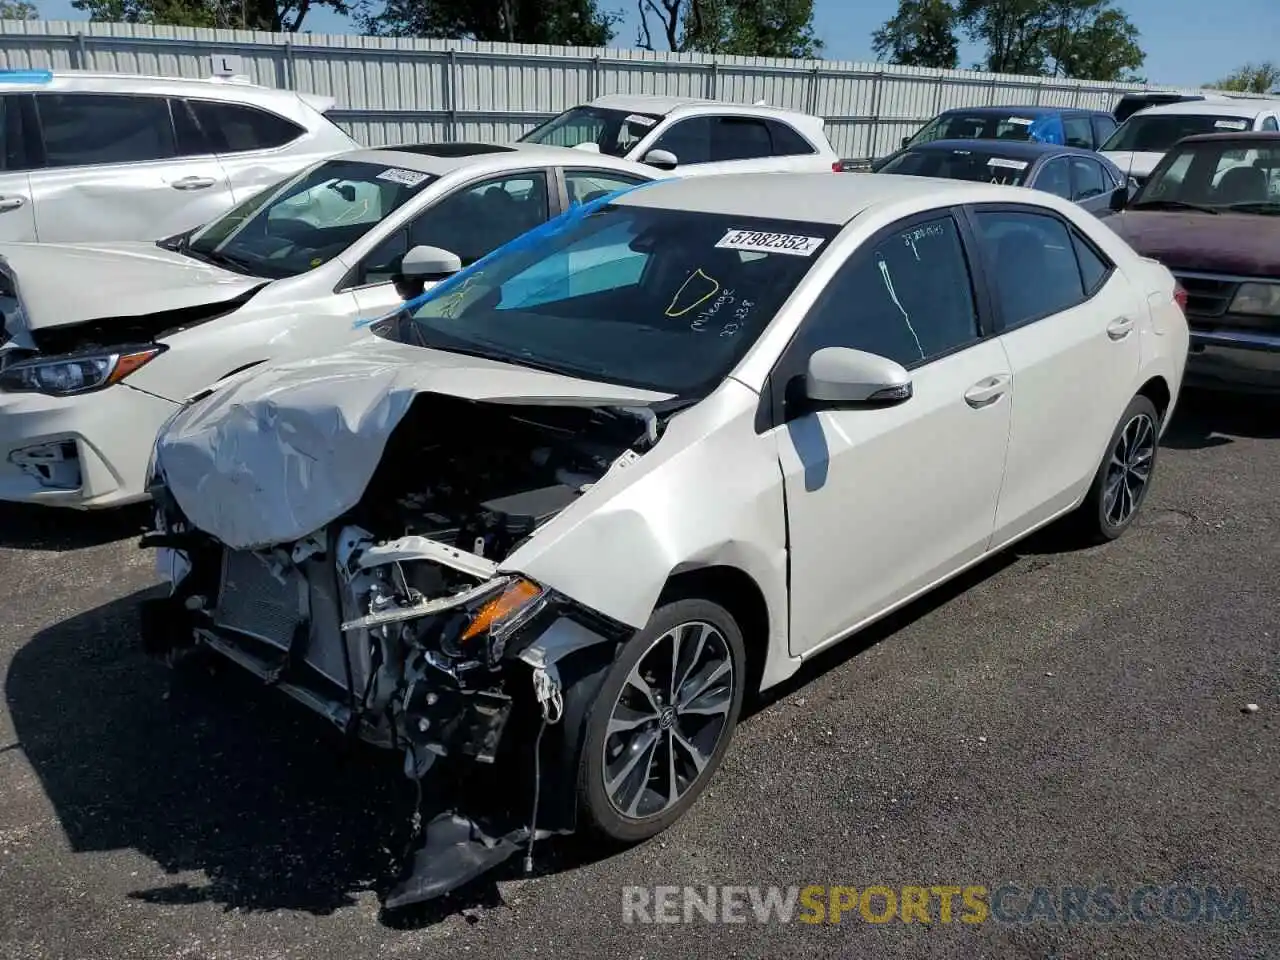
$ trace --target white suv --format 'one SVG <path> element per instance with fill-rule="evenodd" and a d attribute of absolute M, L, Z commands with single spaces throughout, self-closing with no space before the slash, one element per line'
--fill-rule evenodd
<path fill-rule="evenodd" d="M 69 242 L 107 240 L 152 240 L 203 224 L 262 189 L 322 158 L 354 148 L 355 142 L 323 115 L 334 104 L 331 99 L 261 87 L 235 80 L 169 79 L 72 71 L 0 70 L 0 144 L 0 241 Z"/>
<path fill-rule="evenodd" d="M 577 147 L 643 163 L 664 170 L 678 169 L 681 176 L 718 173 L 840 171 L 840 160 L 825 134 L 822 117 L 766 106 L 672 97 L 613 94 L 568 109 L 522 136 L 521 142 Z"/>

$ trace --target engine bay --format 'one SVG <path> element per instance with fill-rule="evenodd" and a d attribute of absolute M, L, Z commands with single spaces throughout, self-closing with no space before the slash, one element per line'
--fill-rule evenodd
<path fill-rule="evenodd" d="M 650 409 L 483 403 L 424 393 L 394 430 L 362 499 L 350 510 L 302 540 L 259 550 L 234 550 L 190 525 L 160 480 L 153 491 L 157 504 L 156 529 L 142 544 L 172 551 L 174 592 L 143 610 L 144 646 L 168 660 L 202 648 L 223 655 L 333 722 L 341 731 L 378 747 L 403 751 L 405 775 L 418 784 L 443 760 L 451 794 L 465 793 L 473 767 L 498 768 L 521 784 L 537 779 L 537 753 L 543 731 L 560 721 L 565 684 L 550 648 L 614 650 L 627 630 L 515 573 L 499 572 L 502 561 L 609 472 L 632 464 L 657 442 L 660 421 Z M 484 833 L 457 802 L 425 831 L 458 855 L 456 831 L 467 821 L 489 857 L 500 848 L 508 854 L 539 833 L 539 816 Z M 468 854 L 453 866 L 437 857 L 415 867 L 413 890 L 399 894 L 409 902 L 452 888 L 479 857 Z M 486 811 L 520 793 L 506 787 L 484 791 Z M 545 818 L 561 832 L 573 816 L 562 811 Z"/>

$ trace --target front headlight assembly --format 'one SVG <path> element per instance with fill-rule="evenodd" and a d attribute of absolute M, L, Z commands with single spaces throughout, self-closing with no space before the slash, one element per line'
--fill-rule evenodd
<path fill-rule="evenodd" d="M 90 351 L 51 357 L 39 357 L 13 363 L 0 372 L 0 390 L 11 392 L 32 392 L 58 397 L 71 396 L 93 392 L 120 382 L 166 350 L 166 346 L 151 344 Z"/>
<path fill-rule="evenodd" d="M 1229 312 L 1238 314 L 1270 316 L 1280 316 L 1280 283 L 1268 283 L 1248 282 L 1240 285 L 1231 303 Z"/>

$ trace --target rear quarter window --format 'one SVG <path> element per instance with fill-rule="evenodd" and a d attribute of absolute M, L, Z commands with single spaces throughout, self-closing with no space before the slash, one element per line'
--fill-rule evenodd
<path fill-rule="evenodd" d="M 216 153 L 236 153 L 277 148 L 301 137 L 305 132 L 304 128 L 276 114 L 250 106 L 213 101 L 190 100 L 189 104 L 208 142 Z"/>
<path fill-rule="evenodd" d="M 766 122 L 772 139 L 773 151 L 774 156 L 787 156 L 810 155 L 816 153 L 814 146 L 791 126 L 783 122 L 770 120 Z"/>

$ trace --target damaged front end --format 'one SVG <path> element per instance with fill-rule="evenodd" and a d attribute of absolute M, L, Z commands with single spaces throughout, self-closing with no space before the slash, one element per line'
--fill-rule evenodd
<path fill-rule="evenodd" d="M 549 833 L 573 830 L 577 723 L 561 721 L 588 697 L 631 630 L 516 572 L 500 569 L 504 559 L 611 470 L 624 469 L 657 440 L 657 422 L 649 409 L 503 406 L 422 394 L 394 433 L 363 497 L 353 509 L 303 539 L 262 549 L 234 550 L 189 523 L 160 475 L 152 486 L 158 522 L 141 544 L 161 549 L 160 562 L 173 584 L 171 596 L 149 602 L 143 612 L 143 639 L 150 653 L 167 659 L 198 646 L 213 649 L 322 715 L 344 732 L 379 747 L 402 751 L 406 776 L 428 788 L 444 811 L 428 823 L 410 871 L 386 902 L 393 908 L 447 893 Z"/>

